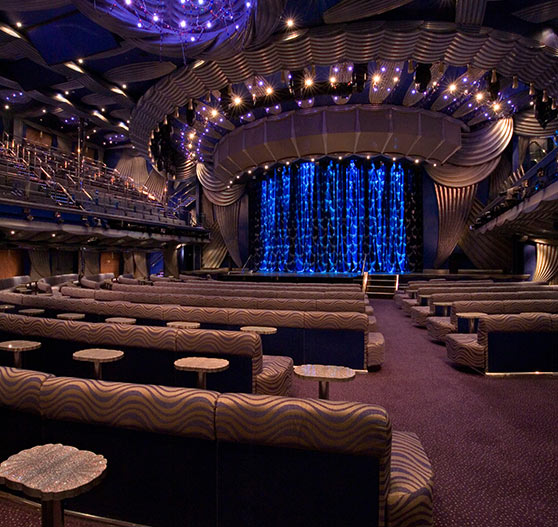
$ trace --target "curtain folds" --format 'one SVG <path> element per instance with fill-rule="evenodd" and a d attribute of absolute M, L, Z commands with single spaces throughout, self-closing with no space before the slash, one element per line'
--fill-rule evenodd
<path fill-rule="evenodd" d="M 133 252 L 134 270 L 134 278 L 144 279 L 148 277 L 149 275 L 147 267 L 147 255 L 145 252 L 135 251 Z"/>
<path fill-rule="evenodd" d="M 172 276 L 177 278 L 179 277 L 178 260 L 178 253 L 176 245 L 173 244 L 168 246 L 163 249 L 164 267 L 164 272 L 165 276 Z"/>
<path fill-rule="evenodd" d="M 438 207 L 439 224 L 438 229 L 438 242 L 437 253 L 434 265 L 437 268 L 441 266 L 451 254 L 465 231 L 468 227 L 468 221 L 477 189 L 476 184 L 465 187 L 456 188 L 444 186 L 437 183 L 434 184 Z"/>
<path fill-rule="evenodd" d="M 448 161 L 454 165 L 467 166 L 475 166 L 485 164 L 503 153 L 508 144 L 513 134 L 513 117 L 501 119 L 476 131 L 462 134 L 462 147 Z"/>
<path fill-rule="evenodd" d="M 229 253 L 234 262 L 238 267 L 242 267 L 242 261 L 240 256 L 239 241 L 239 222 L 240 200 L 237 200 L 236 202 L 225 207 L 214 205 L 214 213 L 221 235 Z"/>
<path fill-rule="evenodd" d="M 375 16 L 410 3 L 413 0 L 377 0 L 373 2 L 369 0 L 344 0 L 324 12 L 323 16 L 324 20 L 327 24 L 333 24 L 347 22 Z"/>
<path fill-rule="evenodd" d="M 123 269 L 123 274 L 129 274 L 133 275 L 134 273 L 134 262 L 133 253 L 131 252 L 124 252 L 123 255 L 124 262 Z"/>
<path fill-rule="evenodd" d="M 100 273 L 100 254 L 94 251 L 82 250 L 81 258 L 82 266 L 82 274 L 86 277 L 97 275 Z"/>
<path fill-rule="evenodd" d="M 500 157 L 498 157 L 481 165 L 473 166 L 458 166 L 448 163 L 440 166 L 426 165 L 426 170 L 431 178 L 438 184 L 442 186 L 459 188 L 476 184 L 488 177 L 498 165 L 500 161 Z"/>
<path fill-rule="evenodd" d="M 533 281 L 552 281 L 558 277 L 558 245 L 551 245 L 540 243 L 536 243 L 536 252 L 537 256 L 535 272 L 533 276 Z"/>
<path fill-rule="evenodd" d="M 116 166 L 116 168 L 124 179 L 131 178 L 137 187 L 140 188 L 147 182 L 149 175 L 147 168 L 146 160 L 140 156 L 131 156 L 123 155 L 119 160 Z"/>
<path fill-rule="evenodd" d="M 30 261 L 30 277 L 33 281 L 37 280 L 41 278 L 48 277 L 52 275 L 51 270 L 49 250 L 34 249 L 30 249 L 28 252 Z"/>

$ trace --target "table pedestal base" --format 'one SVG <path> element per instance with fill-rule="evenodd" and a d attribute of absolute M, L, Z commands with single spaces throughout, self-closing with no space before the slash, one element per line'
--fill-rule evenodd
<path fill-rule="evenodd" d="M 62 502 L 58 500 L 52 501 L 41 501 L 41 515 L 42 519 L 41 524 L 42 527 L 64 527 L 64 514 L 62 504 Z"/>
<path fill-rule="evenodd" d="M 328 400 L 329 398 L 329 381 L 319 381 L 319 398 Z"/>
<path fill-rule="evenodd" d="M 206 389 L 206 372 L 203 372 L 199 371 L 198 373 L 197 371 L 197 388 L 202 389 Z"/>

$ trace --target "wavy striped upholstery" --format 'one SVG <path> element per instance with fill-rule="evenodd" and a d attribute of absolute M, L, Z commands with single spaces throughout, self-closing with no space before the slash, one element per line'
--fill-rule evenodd
<path fill-rule="evenodd" d="M 535 312 L 558 313 L 558 300 L 529 298 L 522 300 L 480 300 L 458 301 L 453 303 L 451 313 L 452 320 L 457 325 L 457 318 L 456 313 L 461 312 L 480 312 L 490 314 L 517 314 L 529 312 Z"/>
<path fill-rule="evenodd" d="M 367 335 L 366 350 L 366 367 L 373 367 L 380 366 L 383 364 L 385 357 L 385 342 L 383 334 L 378 332 L 372 332 Z"/>
<path fill-rule="evenodd" d="M 262 371 L 255 376 L 256 382 L 255 394 L 278 395 L 289 396 L 292 388 L 293 368 L 293 361 L 290 357 L 276 356 L 271 356 L 263 355 Z"/>
<path fill-rule="evenodd" d="M 431 314 L 432 310 L 430 306 L 412 306 L 409 312 L 412 320 L 414 324 L 420 327 L 424 327 L 428 318 Z"/>
<path fill-rule="evenodd" d="M 126 346 L 140 348 L 153 348 L 174 351 L 176 347 L 177 330 L 165 327 L 136 326 L 124 324 L 84 323 L 77 323 L 74 334 L 82 330 L 86 335 L 87 341 L 97 345 L 110 346 Z"/>
<path fill-rule="evenodd" d="M 401 308 L 405 314 L 409 315 L 410 317 L 410 311 L 412 307 L 417 306 L 419 305 L 418 300 L 413 298 L 403 298 L 401 302 Z"/>
<path fill-rule="evenodd" d="M 437 341 L 444 342 L 447 335 L 453 333 L 457 330 L 457 324 L 452 323 L 451 317 L 428 317 L 426 323 L 426 327 L 429 335 L 433 340 Z"/>
<path fill-rule="evenodd" d="M 484 370 L 485 366 L 485 358 L 486 348 L 478 343 L 476 334 L 458 334 L 450 334 L 446 336 L 445 340 L 447 352 L 447 357 L 452 361 L 458 364 Z"/>
<path fill-rule="evenodd" d="M 39 415 L 41 411 L 40 404 L 40 393 L 42 385 L 51 375 L 43 373 L 8 367 L 0 367 L 0 405 L 6 407 L 34 414 Z"/>
<path fill-rule="evenodd" d="M 244 309 L 228 309 L 228 323 L 236 325 L 257 325 L 277 327 L 304 327 L 305 313 L 300 311 L 283 311 Z"/>
<path fill-rule="evenodd" d="M 521 314 L 513 314 L 491 315 L 486 317 L 482 317 L 479 321 L 478 334 L 478 344 L 484 347 L 488 346 L 488 333 L 493 332 L 547 332 L 552 331 L 552 320 L 553 316 L 558 317 L 558 316 L 544 313 L 523 313 Z"/>
<path fill-rule="evenodd" d="M 22 295 L 18 293 L 14 293 L 7 291 L 0 291 L 0 302 L 13 305 L 22 305 L 23 301 L 25 295 Z"/>
<path fill-rule="evenodd" d="M 380 466 L 380 526 L 384 521 L 384 512 L 390 480 L 391 422 L 384 408 L 361 403 L 310 399 L 287 398 L 244 394 L 224 394 L 217 400 L 216 419 L 216 438 L 221 441 L 234 442 L 370 456 L 378 459 Z"/>
<path fill-rule="evenodd" d="M 222 308 L 200 307 L 192 308 L 181 306 L 163 305 L 164 320 L 173 321 L 171 320 L 178 321 L 183 320 L 204 323 L 208 323 L 221 324 L 225 325 L 229 323 L 229 311 Z"/>
<path fill-rule="evenodd" d="M 418 438 L 414 433 L 394 431 L 392 437 L 391 468 L 391 479 L 387 505 L 387 527 L 433 527 L 433 474 L 430 462 Z"/>
<path fill-rule="evenodd" d="M 103 425 L 212 440 L 215 439 L 214 428 L 214 409 L 218 394 L 211 391 L 148 385 L 132 384 L 62 377 L 51 377 L 44 382 L 41 389 L 41 411 L 47 419 L 94 423 Z"/>
<path fill-rule="evenodd" d="M 77 298 L 95 298 L 95 290 L 87 289 L 76 287 L 65 286 L 60 289 L 61 294 L 67 296 Z"/>
<path fill-rule="evenodd" d="M 317 329 L 339 329 L 361 331 L 368 331 L 369 323 L 369 317 L 363 313 L 358 313 L 338 312 L 334 313 L 322 312 L 303 312 L 304 319 L 304 323 L 303 327 Z"/>

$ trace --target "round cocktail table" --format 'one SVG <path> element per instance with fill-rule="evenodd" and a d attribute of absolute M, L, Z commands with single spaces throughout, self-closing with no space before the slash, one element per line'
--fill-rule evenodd
<path fill-rule="evenodd" d="M 132 325 L 136 324 L 136 319 L 134 318 L 118 317 L 110 317 L 105 319 L 105 322 L 108 323 L 119 324 Z"/>
<path fill-rule="evenodd" d="M 15 306 L 13 305 L 3 304 L 5 305 L 0 305 L 0 311 L 5 311 L 9 310 L 14 309 Z"/>
<path fill-rule="evenodd" d="M 74 321 L 82 320 L 85 319 L 86 314 L 80 313 L 60 313 L 56 315 L 58 319 Z"/>
<path fill-rule="evenodd" d="M 196 329 L 200 328 L 200 323 L 198 322 L 180 321 L 172 321 L 166 323 L 166 326 L 169 327 L 177 329 Z"/>
<path fill-rule="evenodd" d="M 124 356 L 124 352 L 119 350 L 96 348 L 91 348 L 78 351 L 73 353 L 73 359 L 80 361 L 93 362 L 94 366 L 95 379 L 102 379 L 102 363 L 113 362 L 120 360 Z"/>
<path fill-rule="evenodd" d="M 453 302 L 436 302 L 433 304 L 435 308 L 437 307 L 441 307 L 443 315 L 441 315 L 446 317 L 450 315 L 451 306 L 453 305 Z"/>
<path fill-rule="evenodd" d="M 42 511 L 42 527 L 62 527 L 64 523 L 62 500 L 80 495 L 96 485 L 100 480 L 107 466 L 107 462 L 105 458 L 92 452 L 79 450 L 74 447 L 57 444 L 46 444 L 22 451 L 10 457 L 0 464 L 0 483 L 14 490 L 21 491 L 32 497 L 40 498 Z"/>
<path fill-rule="evenodd" d="M 14 355 L 14 367 L 18 368 L 22 368 L 22 358 L 21 353 L 25 351 L 29 351 L 39 349 L 42 345 L 40 342 L 23 340 L 11 340 L 11 341 L 0 342 L 0 349 L 6 351 L 11 351 Z"/>
<path fill-rule="evenodd" d="M 259 326 L 242 326 L 244 327 L 240 327 L 240 331 L 244 332 L 260 334 L 261 335 L 269 335 L 277 333 L 277 328 L 273 327 Z"/>
<path fill-rule="evenodd" d="M 348 382 L 355 378 L 356 373 L 353 369 L 343 366 L 325 365 L 305 364 L 294 367 L 294 373 L 297 377 L 308 380 L 319 381 L 319 399 L 329 399 L 329 382 Z"/>
<path fill-rule="evenodd" d="M 198 357 L 187 357 L 179 359 L 174 362 L 174 365 L 177 370 L 184 371 L 197 372 L 198 379 L 197 382 L 197 387 L 201 389 L 206 389 L 206 374 L 220 372 L 229 368 L 229 361 L 225 359 Z"/>
<path fill-rule="evenodd" d="M 20 314 L 30 316 L 39 316 L 44 314 L 46 310 L 39 308 L 30 308 L 26 309 L 22 309 L 17 313 Z"/>

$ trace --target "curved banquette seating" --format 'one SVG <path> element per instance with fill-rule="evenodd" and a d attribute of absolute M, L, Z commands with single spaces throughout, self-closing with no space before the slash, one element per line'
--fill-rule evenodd
<path fill-rule="evenodd" d="M 283 289 L 250 288 L 236 289 L 190 288 L 177 288 L 165 282 L 165 286 L 154 287 L 137 285 L 114 283 L 111 287 L 112 291 L 157 294 L 178 294 L 186 296 L 202 296 L 226 298 L 235 298 L 246 297 L 251 298 L 282 299 L 321 299 L 354 300 L 367 300 L 367 295 L 360 291 L 313 290 L 299 289 L 301 290 Z"/>
<path fill-rule="evenodd" d="M 436 314 L 436 307 L 434 304 L 441 302 L 452 302 L 462 300 L 507 300 L 535 298 L 554 298 L 553 294 L 558 293 L 558 288 L 551 286 L 535 286 L 531 287 L 491 288 L 486 288 L 478 290 L 461 290 L 460 292 L 442 293 L 431 294 L 429 298 L 426 306 L 415 306 L 411 307 L 409 313 L 414 323 L 420 327 L 424 327 L 428 318 Z M 543 293 L 540 297 L 535 296 Z"/>
<path fill-rule="evenodd" d="M 95 289 L 99 289 L 106 280 L 111 280 L 115 277 L 113 273 L 105 273 L 86 277 L 84 276 L 80 278 L 80 284 L 85 288 Z"/>
<path fill-rule="evenodd" d="M 429 310 L 429 306 L 433 303 L 432 298 L 438 294 L 448 294 L 463 295 L 464 299 L 468 294 L 483 293 L 509 293 L 525 291 L 548 291 L 553 289 L 558 290 L 558 287 L 537 284 L 525 283 L 520 284 L 479 286 L 471 286 L 455 289 L 444 289 L 427 287 L 417 290 L 417 298 L 403 300 L 401 307 L 407 315 L 412 316 L 412 312 L 419 313 L 427 313 Z"/>
<path fill-rule="evenodd" d="M 124 316 L 136 318 L 139 324 L 154 325 L 164 325 L 167 321 L 180 320 L 199 322 L 204 329 L 216 329 L 237 330 L 244 325 L 270 326 L 278 328 L 277 334 L 264 336 L 264 355 L 290 356 L 298 364 L 309 363 L 342 365 L 358 369 L 381 366 L 384 359 L 384 340 L 382 334 L 376 332 L 375 319 L 365 313 L 305 311 L 211 308 L 207 307 L 187 307 L 175 305 L 142 304 L 119 301 L 103 302 L 88 298 L 49 297 L 45 295 L 27 296 L 14 293 L 0 293 L 0 301 L 19 306 L 44 308 L 47 316 L 55 316 L 60 312 L 80 312 L 88 314 L 87 320 L 97 322 L 108 316 Z M 95 296 L 103 291 L 77 289 L 84 294 Z"/>
<path fill-rule="evenodd" d="M 27 446 L 43 443 L 65 443 L 103 455 L 109 463 L 103 482 L 83 495 L 66 501 L 69 509 L 157 527 L 192 525 L 199 527 L 313 526 L 366 525 L 373 527 L 432 527 L 432 468 L 416 434 L 393 431 L 387 410 L 371 404 L 224 393 L 202 390 L 57 377 L 32 371 L 0 367 L 0 417 L 8 425 L 3 431 L 0 454 L 3 459 Z"/>
<path fill-rule="evenodd" d="M 53 293 L 53 287 L 60 286 L 63 284 L 73 284 L 73 282 L 78 280 L 79 276 L 78 274 L 65 274 L 61 275 L 57 275 L 49 277 L 42 278 L 37 281 L 37 288 L 41 291 L 47 293 Z"/>
<path fill-rule="evenodd" d="M 478 280 L 453 282 L 442 280 L 437 282 L 429 281 L 425 282 L 423 281 L 411 282 L 408 287 L 404 290 L 396 292 L 393 297 L 395 302 L 398 307 L 403 308 L 403 304 L 412 300 L 414 300 L 414 296 L 417 292 L 418 289 L 425 287 L 430 287 L 434 288 L 438 287 L 444 290 L 481 285 L 494 284 L 493 280 Z M 415 305 L 412 301 L 411 305 Z"/>
<path fill-rule="evenodd" d="M 29 283 L 31 279 L 29 275 L 22 275 L 20 276 L 16 276 L 9 278 L 0 279 L 0 291 L 5 290 L 11 290 L 17 286 Z"/>
<path fill-rule="evenodd" d="M 103 323 L 77 322 L 45 318 L 32 318 L 20 315 L 0 314 L 0 339 L 5 340 L 39 340 L 43 346 L 34 352 L 26 352 L 23 356 L 23 367 L 60 375 L 87 377 L 91 375 L 90 364 L 74 361 L 71 354 L 86 347 L 116 348 L 124 352 L 124 358 L 106 368 L 105 377 L 110 380 L 168 385 L 195 386 L 195 374 L 174 371 L 173 363 L 176 359 L 186 356 L 202 356 L 226 358 L 231 366 L 225 371 L 209 377 L 207 381 L 210 388 L 222 391 L 288 395 L 291 389 L 293 361 L 287 356 L 263 356 L 260 336 L 250 333 L 214 330 L 179 330 L 165 327 L 137 326 Z M 0 364 L 7 365 L 13 364 L 11 354 L 0 351 Z"/>
<path fill-rule="evenodd" d="M 125 301 L 139 303 L 183 305 L 187 306 L 236 308 L 285 310 L 364 312 L 373 314 L 373 310 L 363 298 L 357 299 L 320 298 L 291 298 L 246 297 L 240 296 L 213 296 L 177 293 L 171 289 L 159 293 L 154 288 L 139 286 L 126 286 L 133 287 L 134 291 L 114 289 L 110 290 L 97 289 L 92 297 L 101 301 Z M 64 287 L 61 294 L 72 297 L 79 297 L 83 295 L 82 288 Z"/>
<path fill-rule="evenodd" d="M 445 337 L 448 358 L 457 364 L 482 370 L 488 373 L 515 372 L 558 372 L 558 315 L 546 313 L 524 313 L 520 314 L 504 314 L 483 316 L 479 319 L 478 334 L 450 334 Z"/>
<path fill-rule="evenodd" d="M 477 312 L 489 314 L 520 314 L 526 312 L 535 312 L 558 313 L 558 291 L 550 294 L 555 299 L 535 299 L 530 295 L 520 294 L 524 296 L 519 298 L 516 294 L 513 299 L 500 299 L 456 301 L 452 304 L 449 317 L 433 316 L 428 317 L 426 321 L 426 327 L 429 335 L 434 340 L 443 342 L 448 334 L 458 332 L 458 322 L 457 313 L 473 312 Z"/>

